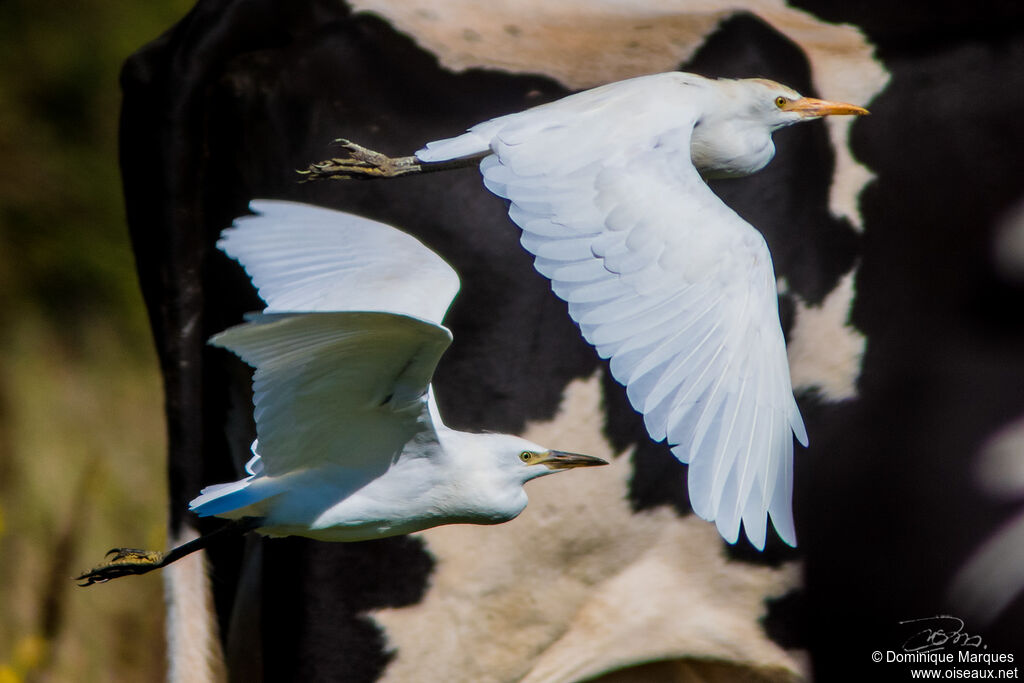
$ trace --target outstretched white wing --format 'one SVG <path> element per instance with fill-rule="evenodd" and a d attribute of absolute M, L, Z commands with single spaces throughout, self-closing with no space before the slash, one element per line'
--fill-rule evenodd
<path fill-rule="evenodd" d="M 605 358 L 655 441 L 667 439 L 675 455 L 689 466 L 689 495 L 695 513 L 715 522 L 726 541 L 737 541 L 741 520 L 752 544 L 763 549 L 768 514 L 783 541 L 796 545 L 792 513 L 792 431 L 806 445 L 806 433 L 792 393 L 785 344 L 778 317 L 776 285 L 770 254 L 761 234 L 720 201 L 700 177 L 690 161 L 690 137 L 701 116 L 703 90 L 668 73 L 619 83 L 476 126 L 461 138 L 433 143 L 417 154 L 426 160 L 440 160 L 448 150 L 463 156 L 483 139 L 493 153 L 480 164 L 487 188 L 510 201 L 509 215 L 523 231 L 521 244 L 535 256 L 535 268 L 552 281 L 553 292 L 569 303 L 569 311 L 587 340 Z"/>
<path fill-rule="evenodd" d="M 446 262 L 413 237 L 388 225 L 350 214 L 307 204 L 276 200 L 253 200 L 249 208 L 257 214 L 236 219 L 233 226 L 223 231 L 218 247 L 243 265 L 267 306 L 265 313 L 307 311 L 378 311 L 414 316 L 439 325 L 459 288 L 459 277 Z"/>
<path fill-rule="evenodd" d="M 255 201 L 250 205 L 259 215 L 240 218 L 224 233 L 219 246 L 245 266 L 268 306 L 264 313 L 213 337 L 210 343 L 227 348 L 256 368 L 253 388 L 259 452 L 265 474 L 272 476 L 330 461 L 357 469 L 385 469 L 415 433 L 433 429 L 428 405 L 431 378 L 439 358 L 451 342 L 451 333 L 439 324 L 459 287 L 457 274 L 439 257 L 410 236 L 384 224 L 340 212 L 291 202 Z"/>

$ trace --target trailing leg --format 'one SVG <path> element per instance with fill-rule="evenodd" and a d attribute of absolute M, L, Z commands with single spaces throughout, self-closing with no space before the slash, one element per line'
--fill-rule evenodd
<path fill-rule="evenodd" d="M 125 548 L 114 548 L 107 552 L 106 556 L 115 555 L 112 559 L 76 577 L 82 587 L 105 582 L 122 576 L 143 574 L 166 566 L 225 537 L 244 534 L 259 527 L 263 520 L 255 517 L 247 517 L 237 520 L 233 520 L 214 531 L 167 551 L 154 551 Z"/>
<path fill-rule="evenodd" d="M 340 146 L 348 153 L 348 157 L 337 157 L 310 164 L 306 170 L 297 172 L 304 176 L 300 182 L 309 182 L 317 180 L 331 180 L 392 178 L 411 174 L 433 172 L 476 165 L 484 155 L 439 162 L 422 162 L 414 156 L 390 157 L 345 139 L 338 139 L 333 142 Z"/>

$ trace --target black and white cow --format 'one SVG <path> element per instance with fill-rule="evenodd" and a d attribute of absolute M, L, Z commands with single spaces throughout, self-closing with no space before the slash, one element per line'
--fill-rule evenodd
<path fill-rule="evenodd" d="M 249 369 L 205 340 L 261 305 L 240 268 L 213 247 L 219 233 L 256 197 L 295 199 L 355 212 L 408 229 L 448 259 L 462 275 L 464 287 L 448 319 L 457 339 L 435 377 L 442 410 L 453 427 L 524 433 L 615 460 L 611 469 L 535 483 L 527 512 L 506 526 L 439 528 L 419 535 L 354 544 L 251 538 L 210 549 L 207 568 L 188 560 L 167 569 L 171 678 L 201 682 L 226 666 L 233 681 L 525 681 L 734 679 L 742 672 L 768 680 L 882 680 L 906 675 L 902 665 L 871 662 L 872 652 L 902 651 L 916 618 L 952 613 L 992 652 L 1023 654 L 1024 602 L 991 576 L 1004 548 L 1007 563 L 1024 564 L 1024 549 L 1000 536 L 1000 526 L 1019 514 L 1024 447 L 1006 432 L 986 450 L 990 438 L 1024 414 L 1024 287 L 996 271 L 992 246 L 999 222 L 1024 191 L 1024 9 L 1008 2 L 984 12 L 964 3 L 782 3 L 646 2 L 448 2 L 202 0 L 177 26 L 130 58 L 123 72 L 122 163 L 129 225 L 165 380 L 172 540 L 182 541 L 209 527 L 186 513 L 187 503 L 204 485 L 238 478 L 252 435 Z M 714 191 L 766 234 L 778 272 L 793 374 L 812 445 L 796 453 L 797 550 L 772 541 L 764 553 L 723 544 L 712 526 L 689 514 L 684 469 L 662 444 L 649 443 L 640 420 L 517 243 L 518 232 L 473 169 L 381 182 L 297 184 L 295 170 L 331 154 L 327 142 L 342 136 L 390 154 L 408 154 L 426 141 L 458 134 L 468 125 L 608 81 L 672 68 L 719 76 L 773 78 L 805 93 L 870 105 L 872 117 L 796 127 L 776 134 L 778 156 L 766 170 L 747 179 L 715 182 Z M 988 479 L 1013 485 L 985 487 L 978 463 L 993 460 Z"/>

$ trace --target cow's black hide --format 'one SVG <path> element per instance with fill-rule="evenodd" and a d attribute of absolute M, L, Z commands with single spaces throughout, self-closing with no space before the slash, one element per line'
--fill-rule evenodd
<path fill-rule="evenodd" d="M 997 278 L 993 264 L 993 231 L 1001 215 L 1024 194 L 1024 8 L 1018 3 L 817 3 L 797 3 L 831 21 L 848 21 L 863 26 L 893 79 L 871 106 L 872 118 L 853 130 L 853 153 L 878 175 L 860 198 L 865 228 L 853 321 L 869 337 L 858 401 L 814 412 L 816 447 L 823 446 L 822 457 L 805 457 L 798 514 L 808 553 L 806 580 L 808 638 L 820 680 L 841 680 L 852 664 L 865 666 L 865 675 L 880 675 L 866 655 L 875 650 L 896 649 L 908 631 L 897 622 L 951 611 L 942 599 L 957 569 L 982 540 L 1020 509 L 1018 504 L 987 499 L 977 485 L 976 467 L 979 448 L 999 428 L 1024 412 L 1024 291 Z M 1024 600 L 1018 599 L 999 621 L 981 630 L 987 651 L 1023 654 Z"/>
<path fill-rule="evenodd" d="M 869 339 L 859 399 L 836 405 L 802 399 L 814 449 L 797 454 L 796 515 L 802 548 L 791 552 L 775 540 L 763 556 L 741 546 L 731 551 L 737 561 L 776 562 L 801 555 L 807 562 L 807 588 L 776 603 L 767 627 L 786 646 L 810 648 L 819 680 L 842 680 L 861 665 L 877 680 L 869 652 L 897 647 L 897 621 L 942 612 L 944 587 L 970 549 L 1014 510 L 988 502 L 971 484 L 971 458 L 987 435 L 1023 410 L 1022 293 L 992 277 L 988 253 L 994 217 L 1024 191 L 1024 31 L 975 17 L 963 35 L 950 22 L 968 16 L 962 3 L 875 15 L 865 5 L 805 1 L 801 4 L 834 20 L 861 22 L 877 45 L 893 82 L 853 130 L 854 153 L 879 175 L 863 196 L 864 236 L 826 209 L 832 156 L 823 125 L 809 124 L 777 134 L 778 157 L 766 171 L 748 179 L 716 183 L 714 190 L 766 234 L 779 271 L 804 300 L 818 303 L 859 260 L 854 321 Z M 379 18 L 352 14 L 334 0 L 202 0 L 176 27 L 129 59 L 123 74 L 122 161 L 129 224 L 166 384 L 172 528 L 181 526 L 187 503 L 203 485 L 237 478 L 253 435 L 248 368 L 204 341 L 260 305 L 240 268 L 213 248 L 218 234 L 255 197 L 287 198 L 342 208 L 403 227 L 445 256 L 461 274 L 464 286 L 448 319 L 456 340 L 437 373 L 438 399 L 453 427 L 516 432 L 528 419 L 551 417 L 568 381 L 592 374 L 599 362 L 521 249 L 501 201 L 486 193 L 473 169 L 392 182 L 298 184 L 293 170 L 331 154 L 325 144 L 340 135 L 391 154 L 408 154 L 426 141 L 456 134 L 472 123 L 563 96 L 567 91 L 548 78 L 483 71 L 452 73 Z M 226 544 L 211 551 L 216 606 L 228 652 L 256 653 L 244 675 L 272 680 L 374 680 L 390 659 L 381 632 L 359 613 L 371 608 L 415 603 L 426 589 L 433 562 L 417 539 L 398 538 L 359 544 L 321 544 L 294 539 Z M 741 15 L 725 23 L 684 69 L 713 75 L 772 77 L 813 95 L 807 62 L 799 49 L 752 16 Z M 607 435 L 617 447 L 638 444 L 631 498 L 636 509 L 668 504 L 688 515 L 684 471 L 662 445 L 651 444 L 617 384 L 606 383 Z M 242 569 L 259 586 L 260 621 L 232 620 Z M 985 634 L 996 649 L 1024 630 L 1021 602 Z M 783 301 L 784 325 L 792 308 Z"/>

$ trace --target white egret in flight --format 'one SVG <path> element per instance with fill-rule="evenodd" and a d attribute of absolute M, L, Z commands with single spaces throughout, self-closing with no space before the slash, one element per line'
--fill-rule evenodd
<path fill-rule="evenodd" d="M 84 585 L 160 568 L 203 546 L 222 533 L 254 530 L 268 536 L 296 535 L 326 541 L 357 541 L 403 534 L 451 523 L 497 524 L 514 518 L 528 505 L 523 485 L 531 479 L 577 467 L 608 464 L 600 458 L 552 450 L 513 435 L 461 432 L 444 426 L 434 399 L 430 380 L 453 335 L 441 322 L 459 288 L 459 277 L 447 263 L 411 236 L 389 226 L 341 212 L 296 203 L 264 200 L 250 204 L 256 215 L 240 218 L 223 235 L 217 246 L 242 263 L 267 306 L 263 312 L 213 337 L 210 343 L 230 350 L 255 368 L 253 387 L 257 436 L 245 479 L 205 488 L 189 505 L 196 514 L 234 520 L 221 530 L 166 552 L 114 548 L 114 559 L 78 577 Z"/>
<path fill-rule="evenodd" d="M 737 541 L 741 524 L 754 547 L 764 548 L 768 516 L 783 542 L 797 544 L 792 511 L 793 435 L 806 447 L 807 434 L 792 392 L 771 256 L 762 235 L 711 192 L 704 179 L 748 175 L 764 167 L 774 156 L 773 132 L 788 125 L 829 115 L 867 115 L 862 107 L 804 97 L 786 86 L 764 79 L 712 79 L 676 71 L 617 82 L 476 125 L 460 136 L 429 143 L 412 157 L 391 158 L 341 139 L 351 156 L 310 165 L 307 179 L 389 177 L 479 163 L 486 188 L 509 201 L 509 216 L 522 230 L 521 244 L 535 256 L 535 268 L 549 280 L 587 341 L 605 358 L 655 441 L 667 440 L 676 458 L 689 465 L 688 491 L 694 513 L 714 523 L 729 543 Z"/>

